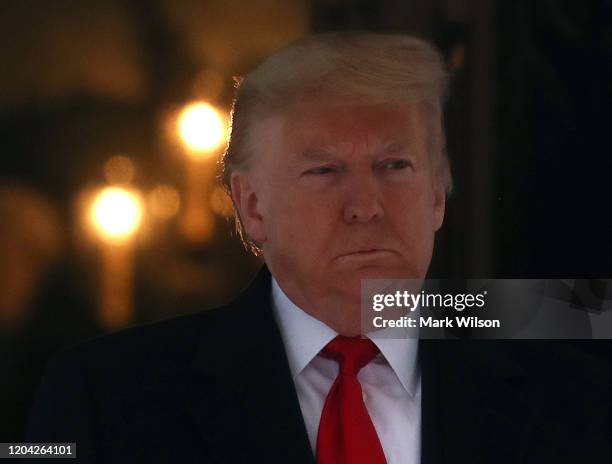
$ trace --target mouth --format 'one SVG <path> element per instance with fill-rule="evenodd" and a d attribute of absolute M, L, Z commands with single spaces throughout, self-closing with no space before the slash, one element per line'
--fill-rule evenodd
<path fill-rule="evenodd" d="M 342 254 L 338 257 L 355 256 L 361 256 L 366 257 L 384 253 L 391 253 L 392 250 L 381 248 L 367 248 L 358 250 L 347 253 Z"/>

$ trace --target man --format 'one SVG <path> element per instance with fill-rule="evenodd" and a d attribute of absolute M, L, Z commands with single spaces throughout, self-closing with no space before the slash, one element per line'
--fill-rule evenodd
<path fill-rule="evenodd" d="M 426 43 L 412 37 L 355 33 L 322 35 L 305 38 L 271 56 L 241 82 L 233 110 L 232 135 L 224 161 L 223 179 L 232 194 L 240 234 L 251 249 L 263 257 L 265 265 L 251 286 L 234 302 L 225 307 L 130 330 L 91 341 L 53 360 L 33 411 L 30 441 L 77 441 L 77 456 L 85 462 L 143 461 L 240 463 L 244 462 L 313 463 L 526 462 L 606 462 L 610 460 L 609 389 L 612 383 L 593 361 L 583 359 L 570 350 L 543 343 L 447 343 L 401 339 L 371 339 L 361 332 L 360 282 L 367 278 L 425 278 L 429 266 L 436 231 L 441 227 L 451 180 L 441 124 L 446 77 L 438 51 Z"/>

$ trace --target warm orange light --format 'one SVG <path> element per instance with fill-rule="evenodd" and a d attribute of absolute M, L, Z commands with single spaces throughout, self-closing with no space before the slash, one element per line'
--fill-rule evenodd
<path fill-rule="evenodd" d="M 180 208 L 180 198 L 176 189 L 169 185 L 158 185 L 148 194 L 148 210 L 156 217 L 163 220 L 169 219 L 177 214 Z"/>
<path fill-rule="evenodd" d="M 219 111 L 209 104 L 201 101 L 187 105 L 181 112 L 178 118 L 177 127 L 180 137 L 191 155 L 197 158 L 202 158 L 212 155 L 225 142 L 226 136 L 226 121 Z"/>
<path fill-rule="evenodd" d="M 130 158 L 120 155 L 111 157 L 106 163 L 104 167 L 105 177 L 108 182 L 112 184 L 124 184 L 129 183 L 133 180 L 134 172 L 134 166 Z"/>
<path fill-rule="evenodd" d="M 142 218 L 142 208 L 140 199 L 137 195 L 125 189 L 117 187 L 108 187 L 101 191 L 95 199 L 91 209 L 91 218 L 100 235 L 107 240 L 116 242 L 124 241 L 130 238 L 136 231 L 140 225 Z"/>
<path fill-rule="evenodd" d="M 220 186 L 216 186 L 213 190 L 211 194 L 210 201 L 210 205 L 213 211 L 217 214 L 221 216 L 229 217 L 233 216 L 234 212 L 233 204 L 231 199 L 227 192 Z"/>

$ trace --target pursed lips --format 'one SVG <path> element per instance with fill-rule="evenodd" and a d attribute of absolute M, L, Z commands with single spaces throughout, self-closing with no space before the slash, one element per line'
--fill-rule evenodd
<path fill-rule="evenodd" d="M 342 254 L 337 257 L 341 257 L 357 255 L 356 256 L 362 255 L 364 256 L 373 255 L 377 253 L 392 253 L 393 251 L 389 249 L 383 248 L 364 248 L 362 249 L 361 249 Z"/>

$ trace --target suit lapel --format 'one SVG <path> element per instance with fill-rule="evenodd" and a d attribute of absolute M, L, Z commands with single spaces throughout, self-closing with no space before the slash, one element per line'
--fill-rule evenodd
<path fill-rule="evenodd" d="M 419 344 L 418 359 L 420 365 L 421 373 L 422 402 L 421 407 L 421 464 L 441 464 L 443 461 L 443 441 L 442 426 L 444 418 L 444 409 L 441 403 L 442 394 L 439 375 L 438 363 L 436 358 L 435 341 L 424 340 L 420 340 Z"/>
<path fill-rule="evenodd" d="M 521 437 L 528 435 L 530 411 L 524 388 L 524 371 L 498 348 L 503 346 L 494 341 L 420 340 L 420 359 L 422 375 L 422 462 L 428 464 L 453 462 L 488 463 L 515 463 L 521 461 Z M 517 421 L 516 416 L 525 418 L 525 422 Z"/>
<path fill-rule="evenodd" d="M 231 307 L 219 312 L 218 317 L 219 324 L 203 335 L 198 354 L 193 365 L 193 375 L 188 394 L 190 409 L 203 434 L 204 441 L 210 444 L 211 452 L 218 453 L 218 462 L 249 462 L 261 460 L 276 463 L 314 463 L 314 457 L 311 449 L 280 333 L 273 316 L 270 298 L 271 281 L 269 271 L 264 266 L 253 283 Z"/>

